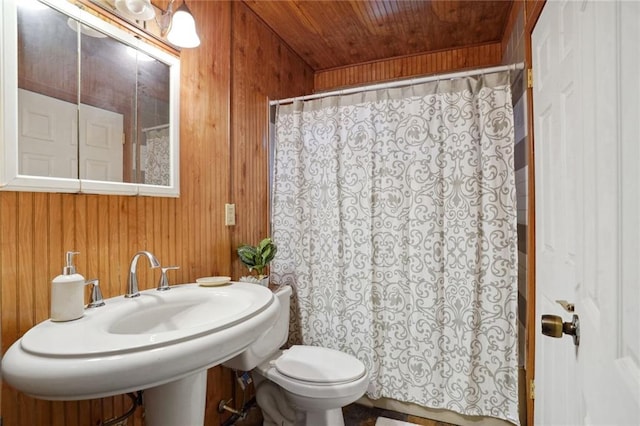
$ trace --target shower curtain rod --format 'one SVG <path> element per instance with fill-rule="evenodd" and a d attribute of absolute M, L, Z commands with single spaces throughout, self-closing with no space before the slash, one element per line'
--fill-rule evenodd
<path fill-rule="evenodd" d="M 472 76 L 482 74 L 486 74 L 510 70 L 524 69 L 524 62 L 514 64 L 464 71 L 446 74 L 432 75 L 424 77 L 399 80 L 390 82 L 350 88 L 335 91 L 325 92 L 290 98 L 270 101 L 270 105 L 288 104 L 297 101 L 304 101 L 332 96 L 349 94 L 367 91 L 405 86 L 423 83 L 445 79 L 449 79 Z"/>
<path fill-rule="evenodd" d="M 168 124 L 164 124 L 146 128 L 142 128 L 141 130 L 142 132 L 146 132 L 154 130 L 158 130 L 160 129 L 167 128 L 170 126 L 169 122 Z"/>

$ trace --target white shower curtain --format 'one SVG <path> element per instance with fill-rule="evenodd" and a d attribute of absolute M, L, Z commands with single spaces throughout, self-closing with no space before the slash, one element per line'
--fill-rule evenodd
<path fill-rule="evenodd" d="M 279 250 L 271 270 L 273 281 L 294 286 L 296 296 L 293 305 L 292 342 L 328 347 L 353 354 L 365 363 L 371 379 L 368 395 L 373 398 L 386 397 L 466 414 L 493 416 L 518 424 L 517 393 L 517 247 L 515 192 L 513 161 L 514 137 L 509 76 L 507 72 L 310 101 L 281 106 L 277 114 L 272 229 Z"/>

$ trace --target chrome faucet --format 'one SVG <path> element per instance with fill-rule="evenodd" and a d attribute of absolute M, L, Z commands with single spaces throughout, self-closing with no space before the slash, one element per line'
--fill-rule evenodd
<path fill-rule="evenodd" d="M 142 255 L 145 255 L 148 259 L 152 269 L 160 267 L 160 263 L 156 257 L 152 253 L 148 251 L 138 251 L 133 257 L 130 264 L 129 276 L 127 288 L 127 292 L 125 293 L 125 297 L 130 298 L 136 297 L 140 295 L 138 287 L 138 283 L 136 271 L 138 258 Z"/>

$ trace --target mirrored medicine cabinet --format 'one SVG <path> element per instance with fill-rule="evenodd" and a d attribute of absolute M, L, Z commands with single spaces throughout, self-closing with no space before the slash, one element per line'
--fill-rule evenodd
<path fill-rule="evenodd" d="M 9 190 L 167 196 L 179 196 L 179 59 L 65 0 L 2 0 L 1 56 L 2 92 L 0 158 L 0 189 Z"/>

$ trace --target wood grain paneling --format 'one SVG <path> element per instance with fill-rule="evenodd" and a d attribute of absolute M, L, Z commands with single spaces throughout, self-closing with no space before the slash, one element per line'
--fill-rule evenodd
<path fill-rule="evenodd" d="M 547 0 L 525 0 L 525 15 L 526 27 L 532 29 L 535 25 L 541 13 L 543 7 Z"/>
<path fill-rule="evenodd" d="M 232 254 L 233 260 L 232 277 L 237 278 L 248 273 L 247 269 L 238 261 L 235 249 L 243 243 L 255 244 L 268 235 L 268 150 L 269 100 L 311 93 L 313 85 L 313 71 L 275 35 L 244 3 L 234 1 L 232 17 L 233 32 L 232 49 L 232 67 L 234 71 L 232 82 L 232 202 L 236 204 L 237 226 L 232 228 Z"/>
<path fill-rule="evenodd" d="M 132 33 L 136 36 L 157 47 L 168 51 L 177 56 L 181 52 L 165 40 L 161 35 L 161 31 L 159 26 L 155 19 L 153 20 L 136 22 L 127 20 L 122 18 L 114 5 L 114 0 L 67 0 L 67 1 L 78 5 L 86 11 L 124 30 Z M 167 8 L 170 0 L 152 0 L 152 4 L 156 11 L 157 16 L 161 15 Z M 194 0 L 197 1 L 207 1 L 205 0 Z"/>
<path fill-rule="evenodd" d="M 171 276 L 172 283 L 191 282 L 199 276 L 230 273 L 230 231 L 224 226 L 222 205 L 229 195 L 230 181 L 229 119 L 230 55 L 230 4 L 226 2 L 190 2 L 190 7 L 198 23 L 202 44 L 199 48 L 183 51 L 181 57 L 181 195 L 179 199 L 89 195 L 0 192 L 0 268 L 2 347 L 3 352 L 28 329 L 49 316 L 50 280 L 61 271 L 65 250 L 77 250 L 81 252 L 77 259 L 78 271 L 88 278 L 100 278 L 105 298 L 124 293 L 128 264 L 135 251 L 145 249 L 152 251 L 164 265 L 174 264 L 182 267 Z M 101 420 L 122 414 L 131 402 L 124 396 L 76 402 L 58 402 L 38 401 L 16 391 L 5 383 L 2 389 L 2 415 L 4 424 L 13 426 L 54 425 L 97 425 Z M 219 372 L 211 370 L 210 397 L 215 406 L 225 391 L 230 399 L 230 383 L 221 380 Z M 139 262 L 141 288 L 155 288 L 158 271 L 149 271 L 146 262 Z M 220 417 L 216 410 L 207 410 L 207 425 L 220 424 Z M 139 409 L 129 425 L 143 425 L 142 413 Z"/>
<path fill-rule="evenodd" d="M 124 293 L 128 263 L 137 250 L 146 249 L 155 253 L 163 264 L 179 265 L 181 269 L 172 273 L 171 282 L 188 282 L 205 275 L 231 275 L 234 279 L 247 273 L 234 252 L 240 243 L 255 243 L 268 234 L 268 100 L 296 96 L 333 88 L 498 64 L 501 53 L 501 42 L 366 63 L 317 73 L 279 38 L 245 3 L 237 2 L 191 0 L 189 5 L 196 21 L 202 44 L 197 49 L 185 49 L 181 54 L 181 195 L 179 199 L 114 196 L 0 192 L 0 298 L 1 341 L 3 352 L 30 327 L 49 316 L 50 280 L 60 272 L 65 250 L 79 250 L 78 270 L 88 278 L 99 278 L 106 298 Z M 129 407 L 129 399 L 123 396 L 79 402 L 58 402 L 36 401 L 3 384 L 1 396 L 1 414 L 6 425 L 96 425 L 101 420 L 119 415 Z M 231 370 L 219 367 L 209 370 L 207 396 L 206 425 L 215 425 L 228 416 L 217 414 L 218 401 L 233 397 L 233 381 Z M 154 288 L 158 275 L 142 261 L 139 268 L 141 288 Z M 224 227 L 224 206 L 226 202 L 236 203 L 236 227 Z M 144 420 L 139 409 L 128 425 L 141 426 Z M 153 1 L 163 7 L 165 1 Z"/>
<path fill-rule="evenodd" d="M 500 64 L 502 55 L 502 42 L 456 49 L 370 62 L 315 73 L 314 82 L 314 91 L 319 92 L 345 87 L 362 85 L 411 77 L 427 75 L 496 65 Z"/>
<path fill-rule="evenodd" d="M 197 23 L 202 45 L 195 49 L 185 49 L 181 54 L 181 198 L 162 198 L 61 194 L 0 192 L 0 312 L 3 352 L 32 326 L 49 317 L 50 280 L 61 272 L 65 250 L 81 251 L 77 261 L 78 271 L 88 278 L 99 278 L 105 298 L 124 294 L 129 259 L 138 250 L 150 250 L 166 265 L 179 265 L 181 269 L 172 273 L 171 283 L 190 282 L 201 275 L 243 275 L 234 248 L 242 241 L 253 241 L 267 234 L 267 174 L 268 98 L 310 93 L 313 85 L 311 69 L 241 3 L 227 2 L 191 1 L 189 5 Z M 4 383 L 2 387 L 1 414 L 6 425 L 28 426 L 61 425 L 97 425 L 102 420 L 120 415 L 130 406 L 129 398 L 122 396 L 76 402 L 53 402 L 33 400 Z M 229 415 L 216 412 L 219 400 L 233 398 L 233 379 L 231 370 L 218 367 L 208 370 L 206 425 L 217 425 Z M 139 264 L 140 288 L 153 288 L 159 276 L 142 260 Z M 238 204 L 238 226 L 231 228 L 224 225 L 224 205 L 227 201 Z M 139 408 L 129 425 L 143 426 L 142 412 Z"/>
<path fill-rule="evenodd" d="M 524 34 L 524 28 L 521 26 L 517 26 L 522 24 L 519 20 L 519 15 L 524 8 L 524 2 L 518 1 L 514 3 L 511 9 L 506 23 L 502 40 L 503 62 L 505 62 L 505 57 L 510 56 L 505 54 L 510 41 L 522 39 Z"/>
<path fill-rule="evenodd" d="M 492 1 L 440 0 L 431 1 L 361 0 L 327 1 L 275 1 L 245 0 L 243 1 L 285 40 L 316 72 L 332 68 L 388 58 L 455 49 L 465 46 L 492 43 L 501 41 L 512 1 Z"/>

